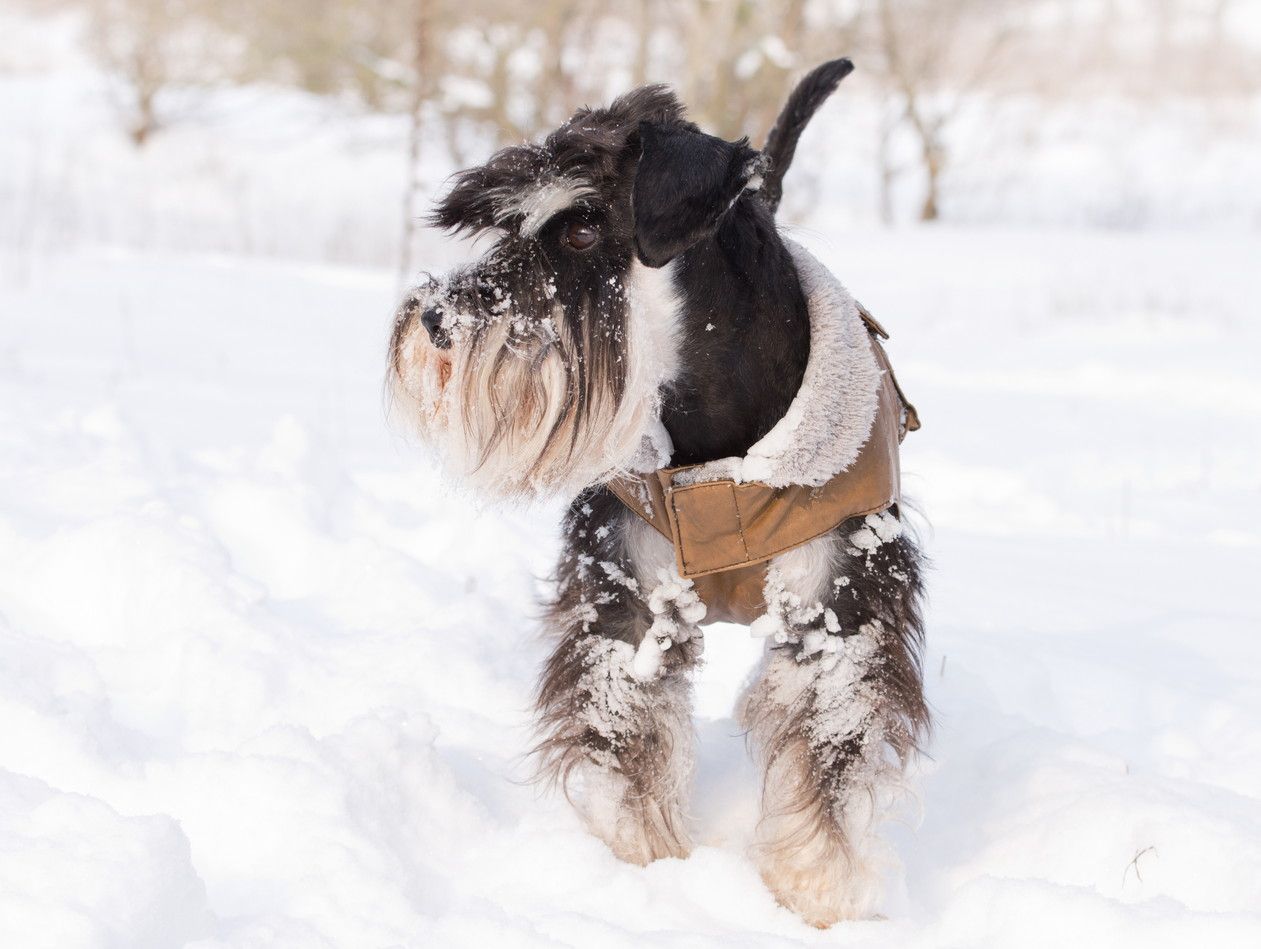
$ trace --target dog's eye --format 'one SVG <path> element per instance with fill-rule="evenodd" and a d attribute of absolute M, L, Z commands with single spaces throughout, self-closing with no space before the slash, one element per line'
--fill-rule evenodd
<path fill-rule="evenodd" d="M 585 251 L 591 249 L 599 239 L 599 234 L 596 228 L 582 221 L 573 221 L 566 228 L 564 234 L 565 243 L 572 249 L 578 251 Z"/>

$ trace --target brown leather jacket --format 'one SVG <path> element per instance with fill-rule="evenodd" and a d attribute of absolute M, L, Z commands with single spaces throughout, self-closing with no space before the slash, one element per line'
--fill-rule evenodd
<path fill-rule="evenodd" d="M 675 477 L 695 466 L 662 469 L 642 476 L 623 476 L 607 485 L 622 502 L 672 543 L 679 575 L 691 581 L 708 610 L 703 624 L 720 621 L 749 623 L 765 610 L 763 594 L 768 560 L 828 532 L 850 517 L 885 511 L 900 500 L 899 445 L 906 432 L 920 428 L 917 413 L 901 391 L 879 338 L 889 336 L 870 314 L 860 307 L 874 354 L 883 371 L 876 415 L 868 438 L 854 463 L 821 486 L 791 485 L 776 488 L 760 482 L 736 482 L 728 478 L 676 485 Z"/>

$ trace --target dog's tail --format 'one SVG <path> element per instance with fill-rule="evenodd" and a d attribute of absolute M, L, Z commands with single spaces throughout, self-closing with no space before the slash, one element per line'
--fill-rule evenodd
<path fill-rule="evenodd" d="M 845 57 L 821 64 L 807 74 L 790 94 L 767 138 L 763 153 L 769 161 L 769 167 L 759 191 L 773 214 L 776 210 L 782 197 L 783 178 L 791 164 L 800 135 L 817 110 L 835 90 L 839 84 L 854 68 L 852 62 Z"/>

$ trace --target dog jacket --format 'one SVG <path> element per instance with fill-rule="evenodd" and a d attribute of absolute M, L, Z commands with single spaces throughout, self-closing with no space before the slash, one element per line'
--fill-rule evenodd
<path fill-rule="evenodd" d="M 690 580 L 707 609 L 704 624 L 720 621 L 749 623 L 765 611 L 763 592 L 769 560 L 832 530 L 850 517 L 883 512 L 900 500 L 899 444 L 907 432 L 920 428 L 917 414 L 900 389 L 880 340 L 889 334 L 805 249 L 789 242 L 807 299 L 811 323 L 811 349 L 802 385 L 784 418 L 743 457 L 628 474 L 609 482 L 608 488 L 629 508 L 672 543 L 679 575 Z M 669 448 L 658 453 L 668 459 Z"/>

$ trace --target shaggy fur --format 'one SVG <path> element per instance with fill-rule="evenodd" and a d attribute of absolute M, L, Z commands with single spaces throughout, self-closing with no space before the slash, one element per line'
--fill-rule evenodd
<path fill-rule="evenodd" d="M 596 488 L 575 502 L 564 523 L 566 546 L 559 565 L 557 595 L 548 607 L 547 623 L 559 635 L 538 689 L 539 726 L 544 736 L 538 747 L 542 774 L 579 795 L 577 801 L 591 825 L 623 859 L 642 864 L 664 856 L 685 856 L 691 848 L 682 812 L 692 768 L 691 686 L 687 674 L 700 659 L 700 635 L 694 624 L 681 623 L 659 666 L 645 680 L 636 675 L 635 659 L 655 620 L 647 602 L 658 578 L 640 579 L 627 550 L 633 515 L 608 491 Z"/>
<path fill-rule="evenodd" d="M 898 528 L 884 527 L 885 541 L 861 518 L 854 518 L 812 545 L 824 565 L 793 571 L 792 554 L 775 560 L 768 572 L 768 615 L 776 615 L 763 667 L 741 702 L 740 717 L 765 768 L 763 813 L 756 856 L 769 885 L 788 906 L 819 926 L 872 913 L 878 894 L 879 868 L 873 859 L 873 827 L 893 802 L 903 768 L 926 734 L 930 717 L 923 697 L 920 655 L 923 643 L 921 557 L 914 543 Z"/>
<path fill-rule="evenodd" d="M 539 145 L 513 147 L 497 153 L 486 165 L 461 173 L 433 215 L 433 223 L 457 232 L 495 231 L 500 240 L 475 264 L 418 286 L 399 309 L 391 344 L 391 389 L 400 411 L 438 451 L 450 471 L 474 487 L 499 496 L 572 494 L 627 467 L 660 418 L 660 390 L 674 375 L 679 304 L 669 274 L 647 268 L 636 257 L 629 166 L 634 166 L 641 124 L 652 119 L 681 124 L 681 108 L 664 87 L 646 87 L 618 100 L 606 110 L 582 110 Z M 563 244 L 565 228 L 577 220 L 600 231 L 599 253 L 578 253 Z"/>
<path fill-rule="evenodd" d="M 854 299 L 811 256 L 781 240 L 772 215 L 801 129 L 851 66 L 838 60 L 811 73 L 789 100 L 764 153 L 702 133 L 664 86 L 638 89 L 603 109 L 583 109 L 539 144 L 513 147 L 458 175 L 433 215 L 434 224 L 459 233 L 491 232 L 497 239 L 479 261 L 416 287 L 399 309 L 390 347 L 389 375 L 396 406 L 437 450 L 454 476 L 494 496 L 574 496 L 562 527 L 564 546 L 545 620 L 553 645 L 536 697 L 540 774 L 567 793 L 591 829 L 621 858 L 638 864 L 690 852 L 686 804 L 693 765 L 690 674 L 700 662 L 706 606 L 676 570 L 672 546 L 614 496 L 605 484 L 623 472 L 702 464 L 701 477 L 733 476 L 783 484 L 821 484 L 853 462 L 871 427 L 879 376 Z M 751 630 L 767 640 L 767 655 L 740 708 L 764 771 L 763 811 L 754 858 L 775 897 L 817 926 L 873 913 L 880 867 L 873 830 L 929 724 L 920 681 L 922 562 L 895 509 L 847 523 L 769 562 L 764 611 Z"/>

